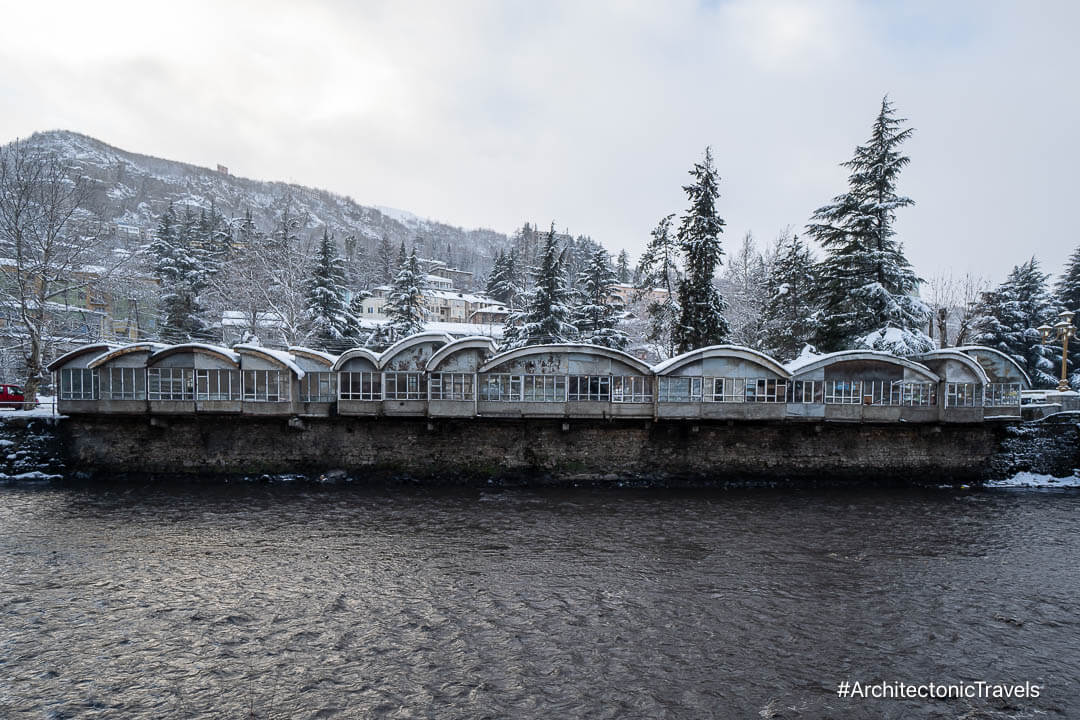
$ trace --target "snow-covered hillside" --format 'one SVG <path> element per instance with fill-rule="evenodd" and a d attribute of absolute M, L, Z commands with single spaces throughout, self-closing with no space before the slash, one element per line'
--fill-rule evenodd
<path fill-rule="evenodd" d="M 383 236 L 396 246 L 404 240 L 410 246 L 417 242 L 422 255 L 449 261 L 452 265 L 479 273 L 486 272 L 497 249 L 508 246 L 508 237 L 492 230 L 467 230 L 424 219 L 408 211 L 361 205 L 349 198 L 327 191 L 287 183 L 250 180 L 203 167 L 129 152 L 69 130 L 36 133 L 26 141 L 70 160 L 98 184 L 97 202 L 104 219 L 123 227 L 118 232 L 133 235 L 136 227 L 144 237 L 155 228 L 159 217 L 168 204 L 209 209 L 212 203 L 225 217 L 239 218 L 249 209 L 258 227 L 270 229 L 287 199 L 291 199 L 295 210 L 306 219 L 306 232 L 321 234 L 323 225 L 328 227 L 342 245 L 349 236 L 356 238 L 356 245 L 371 252 Z"/>

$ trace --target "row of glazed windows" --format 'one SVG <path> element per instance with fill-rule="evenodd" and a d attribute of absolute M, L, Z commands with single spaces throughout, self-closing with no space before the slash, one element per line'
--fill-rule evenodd
<path fill-rule="evenodd" d="M 287 402 L 291 400 L 291 373 L 277 370 L 233 370 L 178 368 L 108 368 L 103 370 L 81 369 L 61 369 L 59 378 L 60 400 L 98 400 L 205 401 Z"/>
<path fill-rule="evenodd" d="M 646 376 L 493 374 L 398 372 L 307 372 L 299 383 L 299 399 L 304 402 L 407 400 L 444 400 L 506 402 L 588 402 L 653 403 L 654 378 Z M 61 400 L 114 400 L 279 402 L 291 400 L 290 372 L 274 370 L 200 370 L 188 368 L 108 368 L 103 370 L 65 369 L 59 373 Z M 856 404 L 904 406 L 936 406 L 938 389 L 935 383 L 831 380 L 788 381 L 771 379 L 704 377 L 656 377 L 656 400 L 663 403 L 730 402 Z M 946 383 L 946 407 L 1004 407 L 1020 405 L 1020 385 L 1015 383 Z"/>

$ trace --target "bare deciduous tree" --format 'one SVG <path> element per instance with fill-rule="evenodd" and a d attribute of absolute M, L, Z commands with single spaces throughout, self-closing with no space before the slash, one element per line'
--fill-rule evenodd
<path fill-rule="evenodd" d="M 121 260 L 108 260 L 103 266 L 104 237 L 89 230 L 94 217 L 90 207 L 91 185 L 79 170 L 50 155 L 43 154 L 20 140 L 0 148 L 0 249 L 10 265 L 0 284 L 0 301 L 13 309 L 25 334 L 26 400 L 33 403 L 45 374 L 45 362 L 51 355 L 57 316 L 53 303 L 111 273 Z"/>
<path fill-rule="evenodd" d="M 923 298 L 931 311 L 929 335 L 937 341 L 938 347 L 961 346 L 971 342 L 973 326 L 976 316 L 976 306 L 980 297 L 989 287 L 986 279 L 968 272 L 959 277 L 947 272 L 933 276 L 924 287 Z"/>

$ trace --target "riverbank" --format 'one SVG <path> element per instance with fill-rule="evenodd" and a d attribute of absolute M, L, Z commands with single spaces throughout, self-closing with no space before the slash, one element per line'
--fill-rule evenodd
<path fill-rule="evenodd" d="M 517 421 L 434 421 L 422 419 L 359 418 L 285 419 L 211 416 L 154 419 L 131 417 L 31 417 L 14 414 L 0 417 L 0 443 L 6 451 L 0 479 L 29 480 L 108 480 L 120 478 L 215 481 L 288 478 L 319 482 L 416 483 L 439 485 L 587 485 L 625 487 L 662 487 L 970 485 L 1004 481 L 1024 472 L 1055 478 L 1071 477 L 1080 465 L 1080 423 L 896 425 L 840 423 L 685 423 Z"/>

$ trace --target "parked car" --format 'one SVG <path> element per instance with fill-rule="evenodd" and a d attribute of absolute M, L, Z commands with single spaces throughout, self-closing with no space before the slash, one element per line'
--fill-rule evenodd
<path fill-rule="evenodd" d="M 0 384 L 0 407 L 5 407 L 17 409 L 22 409 L 25 399 L 22 387 L 16 385 L 6 384 Z"/>

